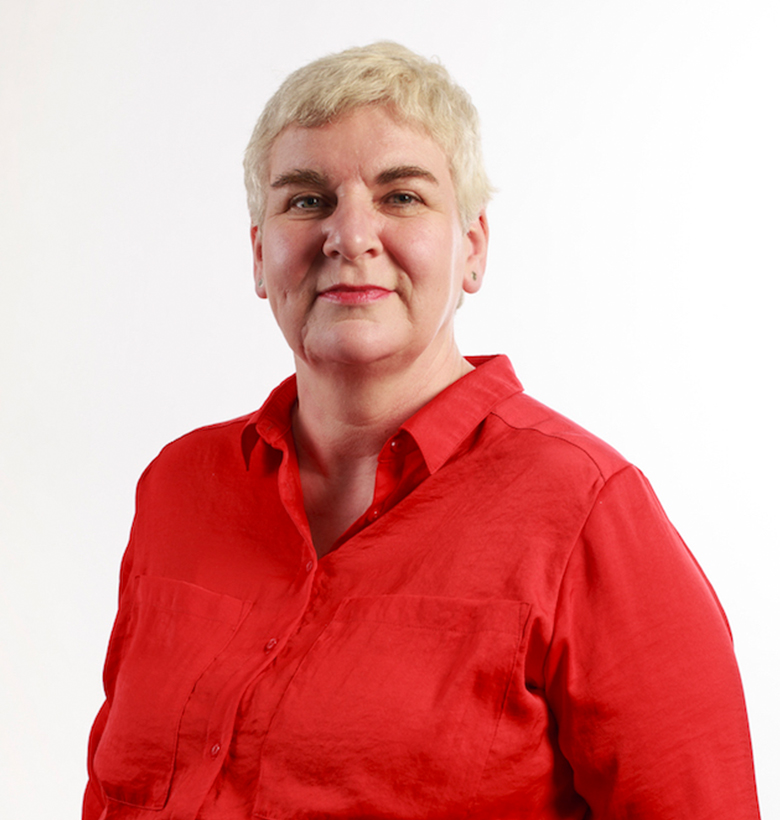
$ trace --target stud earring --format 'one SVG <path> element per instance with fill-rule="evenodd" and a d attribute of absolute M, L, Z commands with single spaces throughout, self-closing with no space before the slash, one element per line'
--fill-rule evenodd
<path fill-rule="evenodd" d="M 257 284 L 258 287 L 262 287 L 263 285 L 264 280 L 261 278 L 262 279 L 258 279 Z"/>
<path fill-rule="evenodd" d="M 478 277 L 477 272 L 473 271 L 472 270 L 471 275 L 473 280 L 476 281 Z"/>

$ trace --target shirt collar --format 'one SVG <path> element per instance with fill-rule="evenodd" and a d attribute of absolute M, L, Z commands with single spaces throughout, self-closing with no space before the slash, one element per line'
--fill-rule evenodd
<path fill-rule="evenodd" d="M 458 448 L 476 429 L 496 405 L 515 393 L 522 392 L 523 388 L 516 376 L 507 356 L 465 357 L 475 368 L 440 393 L 401 426 L 415 439 L 430 472 L 434 473 L 446 463 Z"/>
<path fill-rule="evenodd" d="M 241 442 L 244 459 L 248 469 L 252 452 L 260 437 L 275 448 L 279 448 L 281 440 L 286 437 L 291 427 L 291 413 L 293 406 L 297 400 L 297 389 L 296 378 L 293 374 L 273 390 L 262 406 L 248 417 L 241 434 Z"/>
<path fill-rule="evenodd" d="M 507 356 L 466 357 L 475 368 L 441 392 L 405 422 L 400 429 L 407 432 L 416 442 L 431 474 L 440 469 L 497 404 L 523 389 Z M 272 446 L 278 448 L 281 440 L 288 435 L 291 425 L 291 410 L 297 398 L 296 376 L 290 376 L 274 390 L 260 409 L 249 416 L 242 431 L 242 447 L 247 465 L 255 444 L 261 438 Z"/>

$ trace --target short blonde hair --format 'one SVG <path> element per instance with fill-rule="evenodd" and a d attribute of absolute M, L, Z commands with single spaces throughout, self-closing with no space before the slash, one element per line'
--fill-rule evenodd
<path fill-rule="evenodd" d="M 455 83 L 441 64 L 424 58 L 397 43 L 379 42 L 368 46 L 354 48 L 316 60 L 289 75 L 266 105 L 254 129 L 244 157 L 244 170 L 250 216 L 254 226 L 263 226 L 270 149 L 278 135 L 291 124 L 307 127 L 321 126 L 354 109 L 369 105 L 388 105 L 402 121 L 419 126 L 439 144 L 449 161 L 461 222 L 465 230 L 487 204 L 492 191 L 483 163 L 478 114 L 467 92 Z"/>

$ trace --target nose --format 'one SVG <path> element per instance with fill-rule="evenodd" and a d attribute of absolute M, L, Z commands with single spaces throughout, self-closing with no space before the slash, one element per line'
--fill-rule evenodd
<path fill-rule="evenodd" d="M 380 252 L 382 246 L 379 234 L 378 215 L 369 197 L 351 196 L 343 196 L 339 200 L 334 210 L 323 223 L 325 234 L 323 246 L 323 253 L 330 258 L 341 257 L 349 261 L 354 261 L 366 255 L 375 255 Z"/>

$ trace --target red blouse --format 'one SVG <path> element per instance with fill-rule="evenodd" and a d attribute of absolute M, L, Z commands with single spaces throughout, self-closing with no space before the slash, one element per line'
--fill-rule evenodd
<path fill-rule="evenodd" d="M 380 456 L 373 505 L 318 562 L 305 517 L 289 420 L 296 382 L 288 379 L 253 416 L 195 431 L 165 448 L 139 482 L 136 517 L 121 573 L 120 605 L 105 665 L 106 701 L 93 727 L 84 817 L 194 820 L 324 818 L 629 818 L 633 820 L 755 820 L 758 816 L 748 726 L 728 626 L 713 591 L 670 523 L 641 473 L 599 440 L 524 394 L 505 356 L 471 360 L 477 367 L 412 416 L 387 443 Z"/>

